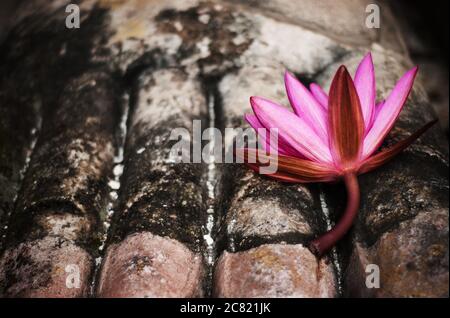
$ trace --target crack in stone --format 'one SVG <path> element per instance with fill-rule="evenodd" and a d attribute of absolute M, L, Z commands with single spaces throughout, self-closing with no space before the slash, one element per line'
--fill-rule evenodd
<path fill-rule="evenodd" d="M 205 170 L 204 183 L 206 187 L 207 203 L 207 211 L 204 226 L 205 235 L 203 236 L 205 249 L 203 254 L 205 259 L 206 266 L 205 285 L 205 296 L 210 298 L 212 291 L 214 269 L 218 251 L 217 242 L 217 222 L 220 216 L 217 205 L 220 198 L 217 197 L 217 186 L 220 186 L 220 173 L 217 164 L 218 159 L 220 163 L 221 158 L 216 158 L 214 148 L 216 145 L 214 141 L 215 128 L 220 130 L 221 120 L 221 98 L 219 94 L 217 85 L 221 77 L 216 77 L 200 76 L 204 88 L 204 92 L 208 105 L 208 127 L 210 130 L 208 148 L 208 155 L 209 155 L 207 167 Z"/>
<path fill-rule="evenodd" d="M 342 285 L 343 279 L 341 263 L 340 263 L 338 255 L 337 247 L 336 246 L 332 248 L 330 257 L 331 257 L 332 262 L 335 269 L 336 278 L 338 290 L 338 294 L 341 295 L 343 294 L 343 289 Z M 321 210 L 324 216 L 326 223 L 327 227 L 327 231 L 331 230 L 334 224 L 330 217 L 330 213 L 327 202 L 326 203 L 325 193 L 322 188 L 319 189 L 319 195 Z"/>
<path fill-rule="evenodd" d="M 104 250 L 107 239 L 112 218 L 117 208 L 118 192 L 121 186 L 120 179 L 123 173 L 124 165 L 123 163 L 124 159 L 124 151 L 127 132 L 127 124 L 130 111 L 130 103 L 129 92 L 124 92 L 122 99 L 122 113 L 118 127 L 117 146 L 113 160 L 114 163 L 112 172 L 113 178 L 108 183 L 108 185 L 111 190 L 107 196 L 106 213 L 103 222 L 103 234 L 99 243 L 98 252 L 99 250 L 99 256 L 95 259 L 94 270 L 90 286 L 90 295 L 95 296 L 96 283 L 99 276 L 104 255 Z"/>
<path fill-rule="evenodd" d="M 216 172 L 216 159 L 218 159 L 214 157 L 214 144 L 215 143 L 211 142 L 207 145 L 209 146 L 208 153 L 209 159 L 208 157 L 207 179 L 206 183 L 208 198 L 207 215 L 206 226 L 206 233 L 204 236 L 204 240 L 207 247 L 206 254 L 207 258 L 206 259 L 207 264 L 211 266 L 214 264 L 215 252 L 215 241 L 212 236 L 214 223 L 215 201 L 215 187 L 217 183 Z M 215 100 L 214 96 L 211 92 L 208 96 L 208 114 L 209 128 L 215 128 L 215 110 L 214 108 Z M 210 129 L 210 139 L 214 141 L 214 131 Z"/>

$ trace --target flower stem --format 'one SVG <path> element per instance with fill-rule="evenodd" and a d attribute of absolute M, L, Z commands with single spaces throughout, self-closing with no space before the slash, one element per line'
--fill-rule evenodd
<path fill-rule="evenodd" d="M 356 174 L 352 173 L 344 175 L 343 179 L 348 193 L 347 204 L 345 211 L 338 223 L 330 230 L 318 238 L 312 241 L 309 245 L 310 251 L 318 257 L 320 257 L 330 250 L 347 232 L 352 225 L 354 220 L 358 213 L 360 198 L 360 193 L 358 181 Z"/>

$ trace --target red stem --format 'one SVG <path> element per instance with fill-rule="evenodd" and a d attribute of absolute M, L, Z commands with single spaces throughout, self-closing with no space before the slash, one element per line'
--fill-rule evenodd
<path fill-rule="evenodd" d="M 347 232 L 352 225 L 354 220 L 358 213 L 360 198 L 359 186 L 357 176 L 353 173 L 344 175 L 343 177 L 346 187 L 348 195 L 346 210 L 337 224 L 330 230 L 318 238 L 314 240 L 309 244 L 309 248 L 314 255 L 320 257 L 330 250 Z"/>

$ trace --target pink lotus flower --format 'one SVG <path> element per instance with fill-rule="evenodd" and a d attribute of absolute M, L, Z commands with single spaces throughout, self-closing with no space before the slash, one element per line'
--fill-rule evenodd
<path fill-rule="evenodd" d="M 389 148 L 376 152 L 395 123 L 412 87 L 418 68 L 414 68 L 405 73 L 385 100 L 376 104 L 375 78 L 372 58 L 369 52 L 359 64 L 353 81 L 345 66 L 339 68 L 330 87 L 329 97 L 318 85 L 312 84 L 309 90 L 290 73 L 285 72 L 285 83 L 288 97 L 294 112 L 268 100 L 258 97 L 251 97 L 250 101 L 255 115 L 245 115 L 247 122 L 254 128 L 278 129 L 278 149 L 273 149 L 266 135 L 260 136 L 264 141 L 264 146 L 272 155 L 265 155 L 255 149 L 244 149 L 243 156 L 246 164 L 256 171 L 273 156 L 273 150 L 277 151 L 278 171 L 268 176 L 282 181 L 303 183 L 312 182 L 330 182 L 343 179 L 349 195 L 346 209 L 342 217 L 335 227 L 310 243 L 309 249 L 319 257 L 325 253 L 341 239 L 351 226 L 359 208 L 359 188 L 357 175 L 368 172 L 384 164 L 404 149 L 437 121 L 430 122 L 406 139 Z"/>

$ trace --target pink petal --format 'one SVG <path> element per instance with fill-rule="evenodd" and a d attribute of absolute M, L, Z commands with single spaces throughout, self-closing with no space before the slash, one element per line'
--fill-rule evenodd
<path fill-rule="evenodd" d="M 255 115 L 249 114 L 245 114 L 245 119 L 254 130 L 258 133 L 258 129 L 262 128 L 267 129 L 265 134 L 261 136 L 263 144 L 262 146 L 266 153 L 269 148 L 271 153 L 277 153 L 277 149 L 276 149 L 270 145 L 270 133 L 269 129 L 265 128 Z M 278 153 L 280 154 L 300 157 L 304 157 L 294 149 L 281 138 L 283 137 L 278 136 Z"/>
<path fill-rule="evenodd" d="M 247 114 L 245 114 L 244 118 L 249 124 L 256 132 L 258 135 L 258 129 L 265 128 L 260 122 L 255 115 Z M 271 154 L 273 149 L 270 146 L 268 135 L 268 130 L 264 135 L 260 135 L 260 137 L 263 143 L 261 145 L 266 152 L 269 148 L 270 150 Z"/>
<path fill-rule="evenodd" d="M 374 111 L 375 109 L 375 100 L 376 96 L 375 83 L 375 78 L 374 67 L 372 59 L 371 53 L 368 53 L 363 59 L 359 65 L 355 74 L 354 82 L 360 101 L 366 129 L 371 125 Z"/>
<path fill-rule="evenodd" d="M 419 67 L 415 67 L 404 74 L 400 80 L 399 80 L 390 94 L 383 104 L 381 104 L 372 127 L 365 137 L 363 151 L 363 158 L 366 158 L 372 154 L 381 144 L 386 136 L 393 126 L 402 108 L 405 103 L 410 92 Z"/>
<path fill-rule="evenodd" d="M 280 137 L 282 137 L 288 144 L 307 158 L 314 161 L 319 162 L 331 163 L 332 159 L 330 151 L 327 145 L 318 136 L 312 128 L 308 125 L 304 119 L 297 116 L 285 108 L 265 99 L 257 97 L 251 97 L 250 101 L 254 112 L 261 124 L 267 128 L 277 128 Z"/>
<path fill-rule="evenodd" d="M 345 170 L 350 169 L 354 169 L 355 163 L 359 161 L 361 155 L 364 136 L 364 121 L 359 98 L 352 79 L 345 66 L 341 65 L 334 77 L 330 87 L 329 98 L 328 116 L 329 122 L 329 143 L 335 166 Z"/>
<path fill-rule="evenodd" d="M 322 107 L 326 110 L 328 109 L 328 96 L 318 84 L 314 83 L 313 83 L 311 84 L 310 85 L 310 90 L 315 99 L 319 102 Z"/>
<path fill-rule="evenodd" d="M 325 164 L 299 158 L 280 155 L 280 156 L 275 157 L 262 154 L 255 149 L 244 148 L 236 152 L 236 156 L 242 158 L 245 163 L 252 169 L 257 172 L 259 172 L 259 167 L 266 164 L 268 162 L 277 162 L 277 170 L 274 174 L 266 175 L 268 176 L 282 181 L 306 183 L 313 182 L 326 182 L 335 181 L 341 173 L 333 167 Z"/>
<path fill-rule="evenodd" d="M 372 120 L 369 126 L 367 127 L 366 128 L 365 133 L 366 137 L 368 133 L 372 127 L 378 115 L 380 109 L 381 109 L 385 102 L 385 100 L 383 100 L 376 104 L 375 109 L 373 113 Z"/>
<path fill-rule="evenodd" d="M 385 102 L 385 100 L 383 100 L 376 104 L 376 105 L 373 118 L 373 122 L 377 117 L 378 115 L 380 110 L 383 106 Z"/>
<path fill-rule="evenodd" d="M 295 113 L 300 117 L 304 118 L 305 121 L 325 143 L 328 139 L 326 114 L 322 106 L 316 100 L 305 86 L 296 79 L 293 75 L 286 71 L 285 76 L 285 84 L 288 97 Z"/>
<path fill-rule="evenodd" d="M 394 158 L 396 155 L 405 149 L 418 138 L 437 122 L 439 120 L 433 120 L 405 139 L 388 148 L 381 151 L 364 161 L 359 170 L 359 173 L 365 173 L 377 168 L 382 165 Z"/>

